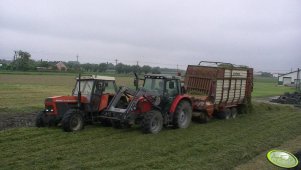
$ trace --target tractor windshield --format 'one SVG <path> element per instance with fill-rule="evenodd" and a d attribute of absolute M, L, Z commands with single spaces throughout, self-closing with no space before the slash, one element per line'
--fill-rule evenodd
<path fill-rule="evenodd" d="M 81 95 L 88 96 L 90 96 L 92 91 L 94 81 L 92 80 L 81 80 L 80 83 L 80 87 Z M 79 85 L 79 81 L 77 81 L 75 88 L 73 91 L 73 96 L 77 96 L 78 94 Z"/>
<path fill-rule="evenodd" d="M 159 94 L 159 95 L 163 95 L 164 87 L 164 80 L 162 79 L 156 79 L 150 78 L 146 78 L 144 82 L 144 86 L 143 86 L 144 88 L 153 92 L 155 92 Z"/>

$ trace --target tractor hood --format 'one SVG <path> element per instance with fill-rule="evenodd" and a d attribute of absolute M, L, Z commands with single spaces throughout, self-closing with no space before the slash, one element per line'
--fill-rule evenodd
<path fill-rule="evenodd" d="M 54 97 L 49 97 L 45 99 L 45 104 L 48 103 L 54 103 L 52 102 L 57 103 L 61 102 L 64 103 L 77 103 L 77 101 L 78 97 L 76 96 L 52 96 Z M 88 103 L 88 100 L 86 96 L 81 96 L 81 102 L 84 103 Z"/>

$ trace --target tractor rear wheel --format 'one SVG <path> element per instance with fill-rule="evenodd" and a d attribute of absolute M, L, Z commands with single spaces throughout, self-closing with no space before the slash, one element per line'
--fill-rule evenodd
<path fill-rule="evenodd" d="M 39 112 L 37 115 L 35 122 L 36 127 L 45 127 L 45 122 L 44 121 L 45 117 L 45 113 L 43 112 Z"/>
<path fill-rule="evenodd" d="M 226 119 L 227 120 L 231 118 L 231 110 L 228 108 L 227 108 L 222 111 L 218 112 L 218 117 L 221 119 Z"/>
<path fill-rule="evenodd" d="M 82 129 L 83 129 L 84 125 L 84 120 L 82 115 L 78 111 L 74 110 L 68 110 L 64 115 L 62 121 L 62 126 L 64 131 L 69 132 L 78 131 Z"/>
<path fill-rule="evenodd" d="M 152 110 L 152 111 L 145 113 L 144 117 L 141 124 L 142 131 L 145 133 L 149 133 L 156 134 L 160 132 L 163 126 L 163 118 L 161 112 L 160 112 L 156 110 Z"/>
<path fill-rule="evenodd" d="M 181 101 L 176 108 L 176 110 L 173 117 L 173 124 L 175 128 L 187 128 L 189 125 L 191 121 L 192 115 L 192 109 L 191 104 L 187 101 L 183 100 L 185 101 Z"/>
<path fill-rule="evenodd" d="M 237 108 L 233 107 L 232 109 L 231 107 L 231 118 L 235 119 L 236 118 L 238 113 Z"/>

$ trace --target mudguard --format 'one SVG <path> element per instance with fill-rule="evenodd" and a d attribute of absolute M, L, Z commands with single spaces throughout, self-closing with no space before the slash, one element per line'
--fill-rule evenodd
<path fill-rule="evenodd" d="M 183 95 L 177 95 L 173 101 L 169 110 L 169 113 L 173 114 L 175 111 L 177 106 L 180 101 L 185 100 L 189 101 L 191 105 L 192 102 L 189 96 L 185 94 Z"/>

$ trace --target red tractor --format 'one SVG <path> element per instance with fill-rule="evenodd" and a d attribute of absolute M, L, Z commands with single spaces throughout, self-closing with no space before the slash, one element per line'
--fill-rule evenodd
<path fill-rule="evenodd" d="M 163 126 L 171 126 L 175 128 L 187 128 L 191 122 L 192 112 L 192 105 L 189 96 L 185 95 L 181 86 L 181 82 L 180 77 L 167 75 L 155 74 L 145 75 L 143 81 L 143 87 L 133 90 L 126 87 L 121 87 L 110 103 L 107 109 L 101 117 L 107 119 L 111 119 L 113 127 L 128 127 L 135 124 L 140 125 L 143 132 L 146 133 L 159 133 Z M 124 99 L 125 96 L 129 102 L 127 107 L 122 108 L 117 104 Z M 136 76 L 135 82 L 134 82 L 137 88 L 139 79 Z"/>
<path fill-rule="evenodd" d="M 71 96 L 57 96 L 49 97 L 45 99 L 45 109 L 37 115 L 36 120 L 36 126 L 39 127 L 54 125 L 61 125 L 64 131 L 77 131 L 83 128 L 85 123 L 101 122 L 105 124 L 110 124 L 109 120 L 98 118 L 107 107 L 110 101 L 116 93 L 117 89 L 114 77 L 100 76 L 79 76 L 77 79 L 76 84 Z"/>

